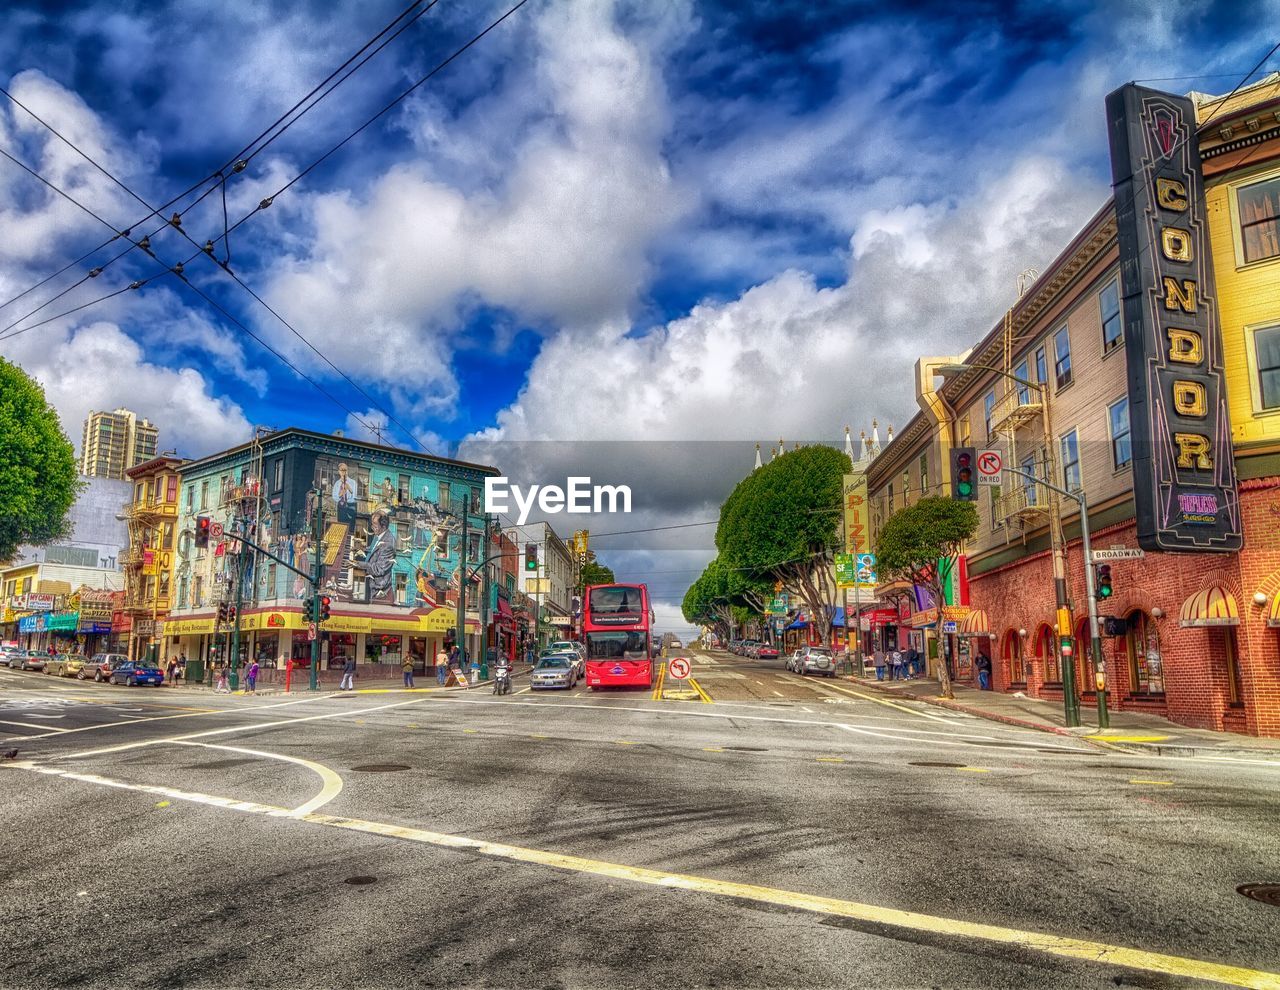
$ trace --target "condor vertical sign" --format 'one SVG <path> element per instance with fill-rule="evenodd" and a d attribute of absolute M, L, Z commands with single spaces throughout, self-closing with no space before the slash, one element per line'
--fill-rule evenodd
<path fill-rule="evenodd" d="M 1222 348 L 1204 206 L 1203 185 L 1193 106 L 1189 100 L 1130 84 L 1112 93 L 1106 98 L 1119 243 L 1138 543 L 1145 549 L 1192 552 L 1235 552 L 1243 543 L 1224 379 Z"/>

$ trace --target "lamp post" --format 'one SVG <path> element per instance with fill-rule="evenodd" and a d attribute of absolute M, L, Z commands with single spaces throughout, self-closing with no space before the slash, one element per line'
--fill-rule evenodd
<path fill-rule="evenodd" d="M 1061 642 L 1072 633 L 1072 622 L 1067 593 L 1065 543 L 1059 496 L 1064 490 L 1048 482 L 1014 471 L 1044 486 L 1049 490 L 1049 524 L 1053 575 L 1058 626 L 1059 662 L 1063 684 L 1065 724 L 1070 727 L 1080 726 L 1080 710 L 1075 683 L 1074 659 L 1061 656 Z M 1047 383 L 1033 382 L 994 367 L 961 363 L 938 365 L 936 372 L 945 377 L 970 371 L 988 372 L 1009 379 L 1021 388 L 1034 389 L 1041 394 L 1041 415 L 1049 472 L 1056 479 L 1058 468 L 1057 453 L 1050 409 L 1050 391 Z"/>

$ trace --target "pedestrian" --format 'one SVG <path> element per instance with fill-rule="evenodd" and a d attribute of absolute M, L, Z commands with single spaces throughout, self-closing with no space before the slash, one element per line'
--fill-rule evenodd
<path fill-rule="evenodd" d="M 448 655 L 442 646 L 435 656 L 435 670 L 438 684 L 441 688 L 446 685 L 448 676 Z"/>
<path fill-rule="evenodd" d="M 991 679 L 992 665 L 990 657 L 984 652 L 981 652 L 978 657 L 975 663 L 978 673 L 979 683 L 980 690 L 991 690 Z"/>
<path fill-rule="evenodd" d="M 413 675 L 414 673 L 414 661 L 411 654 L 406 654 L 402 663 L 402 669 L 404 684 L 404 688 L 414 688 L 414 683 Z"/>
<path fill-rule="evenodd" d="M 178 666 L 177 657 L 171 656 L 166 672 L 169 683 L 171 687 L 176 686 L 176 682 Z"/>
<path fill-rule="evenodd" d="M 920 655 L 914 644 L 908 650 L 906 656 L 906 673 L 907 679 L 913 679 L 919 675 Z"/>
<path fill-rule="evenodd" d="M 883 681 L 885 677 L 886 661 L 886 656 L 884 650 L 876 649 L 873 653 L 873 665 L 875 668 L 877 681 Z"/>
<path fill-rule="evenodd" d="M 258 662 L 255 658 L 251 663 L 246 673 L 246 693 L 256 693 L 256 682 L 260 668 Z"/>
<path fill-rule="evenodd" d="M 339 690 L 354 690 L 354 677 L 356 669 L 356 663 L 354 655 L 345 657 L 342 669 L 342 676 L 340 681 Z"/>
<path fill-rule="evenodd" d="M 228 669 L 225 663 L 218 667 L 217 680 L 215 686 L 215 693 L 230 693 L 228 674 Z"/>
<path fill-rule="evenodd" d="M 895 648 L 891 654 L 891 666 L 892 664 L 890 680 L 900 680 L 904 679 L 904 656 L 900 649 Z"/>

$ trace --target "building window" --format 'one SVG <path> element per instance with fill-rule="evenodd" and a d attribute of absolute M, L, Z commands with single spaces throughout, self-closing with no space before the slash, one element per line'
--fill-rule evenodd
<path fill-rule="evenodd" d="M 267 584 L 266 597 L 270 600 L 274 600 L 278 597 L 277 586 L 277 564 L 274 562 L 269 562 L 267 567 L 266 578 Z"/>
<path fill-rule="evenodd" d="M 927 453 L 920 455 L 919 466 L 920 486 L 922 497 L 928 494 L 929 490 L 928 457 Z"/>
<path fill-rule="evenodd" d="M 469 561 L 478 561 L 480 558 L 480 534 L 472 532 L 468 534 L 467 557 Z"/>
<path fill-rule="evenodd" d="M 438 503 L 442 508 L 449 509 L 451 501 L 451 493 L 450 484 L 446 482 L 440 482 L 438 486 Z"/>
<path fill-rule="evenodd" d="M 477 515 L 482 514 L 482 501 L 480 489 L 472 487 L 470 491 L 470 496 L 471 500 L 470 507 L 470 513 Z"/>
<path fill-rule="evenodd" d="M 1078 434 L 1077 430 L 1073 430 L 1061 437 L 1060 441 L 1063 476 L 1063 486 L 1067 491 L 1076 492 L 1081 491 L 1082 483 Z"/>
<path fill-rule="evenodd" d="M 186 499 L 186 510 L 190 513 L 194 507 L 194 501 L 195 489 L 188 485 Z"/>
<path fill-rule="evenodd" d="M 1035 351 L 1035 366 L 1036 372 L 1035 381 L 1041 384 L 1047 383 L 1048 379 L 1047 369 L 1046 348 L 1042 346 Z"/>
<path fill-rule="evenodd" d="M 1132 459 L 1132 451 L 1129 414 L 1129 405 L 1127 395 L 1108 407 L 1113 465 L 1117 470 L 1129 464 Z"/>
<path fill-rule="evenodd" d="M 894 500 L 894 487 L 892 482 L 890 482 L 887 487 L 888 512 L 891 516 L 895 509 Z"/>
<path fill-rule="evenodd" d="M 1022 474 L 1020 478 L 1023 486 L 1026 504 L 1031 507 L 1037 505 L 1037 485 L 1035 479 L 1037 475 L 1036 454 L 1032 453 L 1023 458 L 1020 467 Z"/>
<path fill-rule="evenodd" d="M 989 441 L 991 435 L 991 424 L 995 401 L 995 392 L 993 390 L 984 397 L 984 416 L 986 435 Z"/>
<path fill-rule="evenodd" d="M 176 475 L 169 475 L 166 480 L 166 493 L 165 502 L 171 504 L 176 504 L 178 497 L 178 479 Z"/>
<path fill-rule="evenodd" d="M 1103 341 L 1103 354 L 1108 353 L 1122 342 L 1122 327 L 1120 313 L 1120 304 L 1117 280 L 1112 280 L 1100 293 L 1099 300 Z"/>
<path fill-rule="evenodd" d="M 904 503 L 904 507 L 910 504 L 910 497 L 911 489 L 909 468 L 903 471 L 902 480 L 902 486 Z"/>
<path fill-rule="evenodd" d="M 172 550 L 173 546 L 174 525 L 172 521 L 166 521 L 163 525 L 162 549 L 166 550 Z"/>
<path fill-rule="evenodd" d="M 142 482 L 135 483 L 134 496 L 134 503 L 142 503 L 144 499 L 143 493 L 144 489 Z"/>
<path fill-rule="evenodd" d="M 401 474 L 398 477 L 398 491 L 397 495 L 399 503 L 404 504 L 410 502 L 410 479 L 409 475 Z"/>
<path fill-rule="evenodd" d="M 194 579 L 194 596 L 193 607 L 197 608 L 202 607 L 204 603 L 203 584 L 203 576 L 196 576 Z"/>
<path fill-rule="evenodd" d="M 1061 389 L 1070 384 L 1072 376 L 1069 332 L 1065 326 L 1055 333 L 1054 338 L 1056 388 Z"/>
<path fill-rule="evenodd" d="M 203 511 L 208 509 L 209 480 L 207 479 L 201 482 L 200 509 Z"/>
<path fill-rule="evenodd" d="M 1016 366 L 1013 372 L 1014 377 L 1024 382 L 1028 381 L 1029 371 L 1028 361 L 1024 360 Z M 1026 385 L 1020 384 L 1017 386 L 1018 402 L 1021 405 L 1026 405 L 1030 403 L 1030 390 Z"/>
<path fill-rule="evenodd" d="M 273 482 L 272 491 L 282 491 L 284 482 L 284 457 L 275 460 L 273 468 Z"/>
<path fill-rule="evenodd" d="M 990 496 L 990 510 L 991 526 L 993 530 L 1000 528 L 1002 524 L 999 515 L 999 501 L 1001 493 L 1001 488 L 995 485 L 987 486 Z"/>
<path fill-rule="evenodd" d="M 1271 409 L 1280 408 L 1280 326 L 1255 331 L 1254 336 L 1261 403 L 1262 409 Z"/>
<path fill-rule="evenodd" d="M 1241 188 L 1238 194 L 1241 231 L 1245 262 L 1250 263 L 1280 256 L 1280 177 Z"/>
<path fill-rule="evenodd" d="M 1224 638 L 1227 670 L 1228 702 L 1233 706 L 1239 706 L 1243 704 L 1243 697 L 1240 668 L 1235 639 L 1235 630 L 1224 627 L 1221 631 Z"/>
<path fill-rule="evenodd" d="M 407 575 L 403 573 L 397 573 L 395 576 L 395 601 L 397 605 L 405 605 L 407 592 Z"/>

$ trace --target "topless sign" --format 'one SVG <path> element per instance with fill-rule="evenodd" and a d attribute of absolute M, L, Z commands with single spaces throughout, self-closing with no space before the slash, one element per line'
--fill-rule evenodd
<path fill-rule="evenodd" d="M 1243 546 L 1240 511 L 1223 372 L 1223 354 L 1205 212 L 1203 181 L 1193 105 L 1188 99 L 1129 84 L 1106 97 L 1120 257 L 1137 537 L 1142 549 L 1190 552 L 1231 552 Z"/>

